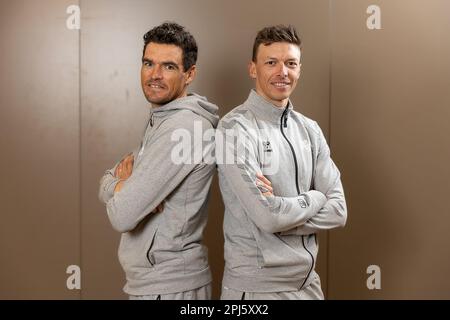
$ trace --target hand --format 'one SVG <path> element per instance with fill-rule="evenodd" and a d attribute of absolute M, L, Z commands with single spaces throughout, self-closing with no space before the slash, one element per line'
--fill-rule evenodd
<path fill-rule="evenodd" d="M 117 166 L 115 170 L 115 177 L 119 178 L 121 180 L 127 180 L 131 175 L 133 170 L 134 160 L 134 156 L 133 154 L 129 154 L 123 159 L 121 161 Z"/>
<path fill-rule="evenodd" d="M 114 189 L 114 193 L 119 192 L 121 189 L 125 180 L 120 180 L 116 185 Z"/>
<path fill-rule="evenodd" d="M 257 186 L 260 190 L 264 196 L 269 197 L 269 196 L 273 196 L 273 189 L 271 185 L 271 183 L 266 177 L 261 174 L 257 174 L 256 176 L 257 178 L 256 182 Z"/>
<path fill-rule="evenodd" d="M 115 177 L 119 178 L 120 180 L 116 185 L 114 191 L 114 193 L 119 192 L 123 186 L 123 184 L 131 175 L 133 170 L 134 160 L 134 156 L 133 154 L 129 154 L 123 159 L 121 161 L 117 166 L 114 173 Z"/>
<path fill-rule="evenodd" d="M 162 212 L 164 209 L 164 203 L 162 202 L 150 213 L 154 214 Z"/>

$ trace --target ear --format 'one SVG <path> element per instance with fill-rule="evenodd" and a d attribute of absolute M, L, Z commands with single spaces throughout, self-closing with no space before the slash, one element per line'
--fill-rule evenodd
<path fill-rule="evenodd" d="M 255 62 L 251 61 L 250 61 L 248 65 L 248 69 L 249 75 L 252 79 L 256 79 L 256 66 Z"/>
<path fill-rule="evenodd" d="M 195 79 L 197 71 L 196 66 L 197 65 L 194 65 L 190 67 L 186 73 L 187 76 L 186 81 L 186 85 L 188 85 Z"/>

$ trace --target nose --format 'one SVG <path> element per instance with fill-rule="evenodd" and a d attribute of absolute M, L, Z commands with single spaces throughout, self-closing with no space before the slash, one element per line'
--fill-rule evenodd
<path fill-rule="evenodd" d="M 279 63 L 280 67 L 278 71 L 280 76 L 285 77 L 287 77 L 288 73 L 288 69 L 286 65 L 283 63 Z"/>
<path fill-rule="evenodd" d="M 155 65 L 150 72 L 150 77 L 152 80 L 161 79 L 162 79 L 162 69 L 160 65 L 156 64 Z"/>

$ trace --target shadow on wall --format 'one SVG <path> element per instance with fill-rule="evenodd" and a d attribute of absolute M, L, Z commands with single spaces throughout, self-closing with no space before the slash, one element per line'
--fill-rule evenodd
<path fill-rule="evenodd" d="M 208 218 L 208 222 L 204 234 L 204 242 L 208 249 L 209 256 L 208 257 L 213 279 L 212 299 L 219 299 L 220 297 L 224 263 L 224 244 L 223 231 L 222 227 L 223 223 L 224 207 L 218 184 L 218 177 L 216 173 L 213 179 L 209 201 Z"/>

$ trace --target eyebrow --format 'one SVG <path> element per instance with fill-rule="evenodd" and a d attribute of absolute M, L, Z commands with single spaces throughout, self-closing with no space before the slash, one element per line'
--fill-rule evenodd
<path fill-rule="evenodd" d="M 292 61 L 299 62 L 300 60 L 301 59 L 293 58 L 289 58 L 284 61 L 290 61 L 288 62 Z M 267 55 L 266 60 L 274 60 L 278 61 L 280 59 L 273 57 L 268 56 Z"/>

